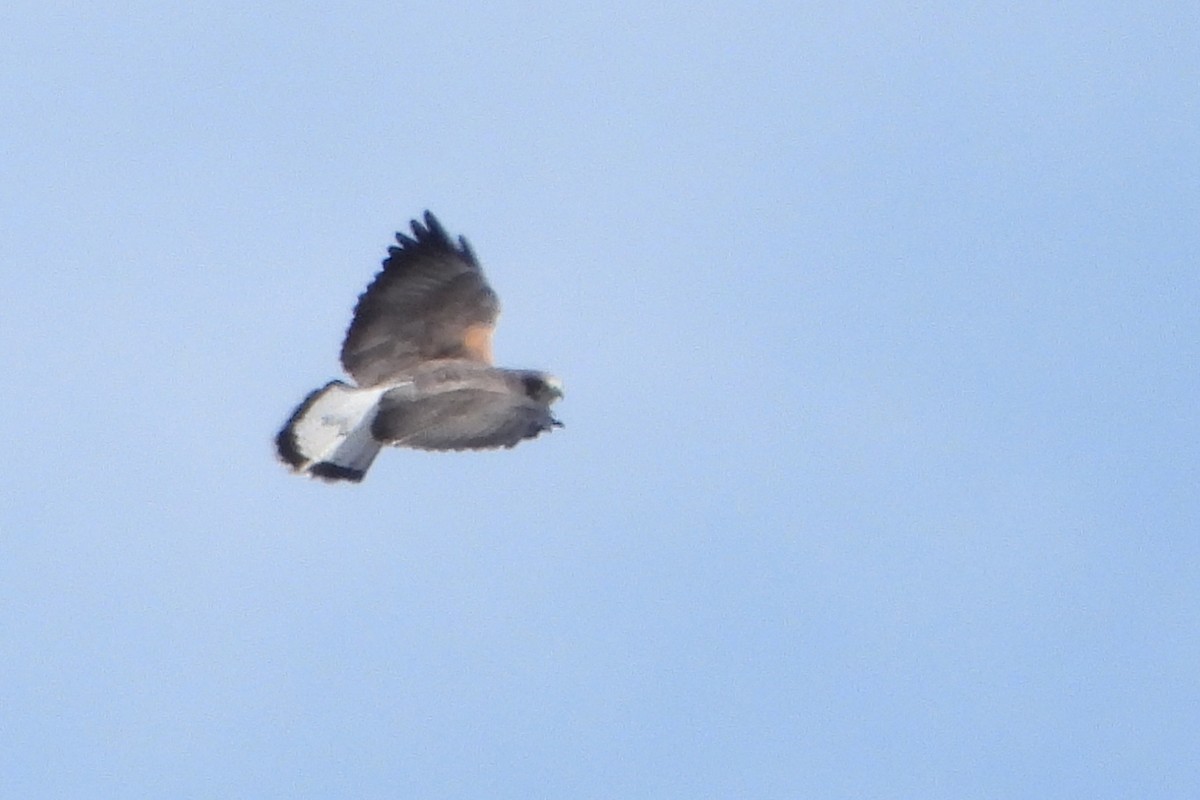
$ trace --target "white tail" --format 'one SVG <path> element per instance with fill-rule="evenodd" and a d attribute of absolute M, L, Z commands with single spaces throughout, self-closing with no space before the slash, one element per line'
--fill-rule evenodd
<path fill-rule="evenodd" d="M 295 471 L 327 480 L 361 481 L 382 446 L 370 434 L 381 395 L 390 387 L 363 389 L 354 388 L 340 381 L 333 381 L 308 395 L 296 409 L 276 438 L 277 456 Z"/>

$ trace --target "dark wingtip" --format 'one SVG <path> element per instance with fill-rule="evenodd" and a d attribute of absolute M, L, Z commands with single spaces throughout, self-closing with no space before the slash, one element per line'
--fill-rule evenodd
<path fill-rule="evenodd" d="M 444 239 L 448 238 L 443 227 L 439 221 L 431 211 L 426 210 L 423 216 L 425 224 L 429 231 L 437 238 Z"/>
<path fill-rule="evenodd" d="M 290 426 L 275 434 L 275 456 L 294 470 L 300 469 L 306 460 L 300 454 L 300 449 L 296 445 L 296 441 Z"/>
<path fill-rule="evenodd" d="M 294 438 L 290 426 L 279 431 L 275 438 L 276 452 L 278 459 L 294 470 L 299 469 L 304 462 L 304 457 L 300 454 Z"/>
<path fill-rule="evenodd" d="M 414 220 L 411 225 L 419 240 L 426 241 L 452 250 L 454 246 L 444 227 L 431 211 L 427 210 L 423 214 L 424 226 Z"/>
<path fill-rule="evenodd" d="M 479 264 L 473 250 L 465 237 L 460 235 L 458 240 L 460 251 L 472 264 Z"/>
<path fill-rule="evenodd" d="M 398 246 L 388 247 L 388 258 L 384 260 L 385 266 L 394 257 L 425 247 L 449 250 L 460 255 L 476 266 L 479 263 L 465 237 L 459 236 L 456 242 L 450 238 L 442 224 L 431 211 L 427 210 L 423 213 L 423 222 L 415 219 L 410 220 L 411 234 L 397 231 L 395 238 Z"/>
<path fill-rule="evenodd" d="M 362 481 L 365 475 L 365 471 L 352 469 L 329 462 L 318 462 L 309 467 L 307 472 L 314 477 L 328 481 L 345 480 L 357 483 Z"/>
<path fill-rule="evenodd" d="M 341 381 L 334 380 L 310 392 L 295 409 L 283 427 L 276 435 L 275 440 L 277 457 L 295 471 L 301 469 L 307 460 L 298 447 L 293 431 L 295 424 L 308 410 L 318 397 L 334 384 L 346 385 Z"/>

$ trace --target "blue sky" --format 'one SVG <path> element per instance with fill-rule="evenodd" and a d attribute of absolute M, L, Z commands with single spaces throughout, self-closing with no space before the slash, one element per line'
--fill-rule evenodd
<path fill-rule="evenodd" d="M 0 14 L 0 220 L 6 288 L 0 327 L 6 365 L 0 482 L 0 795 L 27 798 L 798 798 L 1196 797 L 1200 790 L 1200 423 L 1200 18 L 1193 3 L 817 3 L 361 4 L 330 6 L 10 3 Z M 385 451 L 362 486 L 328 486 L 292 477 L 272 460 L 271 437 L 303 393 L 338 374 L 337 351 L 355 299 L 374 273 L 392 234 L 427 207 L 471 241 L 505 307 L 495 346 L 500 363 L 549 369 L 565 379 L 564 429 L 508 452 L 459 455 Z"/>

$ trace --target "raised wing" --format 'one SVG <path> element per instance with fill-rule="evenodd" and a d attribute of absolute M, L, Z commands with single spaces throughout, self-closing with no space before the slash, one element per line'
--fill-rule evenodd
<path fill-rule="evenodd" d="M 429 359 L 459 358 L 491 364 L 491 336 L 499 310 L 498 297 L 488 285 L 473 253 L 463 237 L 453 243 L 435 217 L 427 210 L 423 223 L 411 221 L 412 236 L 396 233 L 397 246 L 390 247 L 383 268 L 359 299 L 341 351 L 341 363 L 362 387 L 378 385 Z"/>
<path fill-rule="evenodd" d="M 392 390 L 384 394 L 371 430 L 373 438 L 387 444 L 430 450 L 450 450 L 506 448 L 560 425 L 546 405 L 523 394 L 487 388 L 462 388 L 414 398 L 408 389 Z"/>

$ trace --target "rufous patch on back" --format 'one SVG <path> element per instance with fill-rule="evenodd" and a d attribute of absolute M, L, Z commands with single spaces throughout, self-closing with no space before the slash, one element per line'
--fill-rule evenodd
<path fill-rule="evenodd" d="M 492 342 L 493 326 L 489 324 L 475 324 L 467 327 L 463 336 L 463 348 L 468 358 L 489 365 L 493 365 Z"/>

